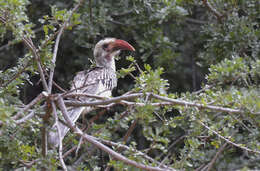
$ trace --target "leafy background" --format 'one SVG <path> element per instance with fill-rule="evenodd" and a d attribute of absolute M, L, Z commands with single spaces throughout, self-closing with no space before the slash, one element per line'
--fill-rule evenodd
<path fill-rule="evenodd" d="M 259 153 L 251 152 L 235 146 L 216 136 L 212 130 L 243 147 L 247 147 L 256 151 L 260 151 L 259 117 L 260 105 L 260 91 L 259 87 L 260 69 L 260 33 L 259 29 L 260 15 L 260 5 L 258 0 L 209 0 L 209 4 L 223 16 L 217 16 L 205 5 L 205 1 L 187 0 L 122 0 L 92 1 L 86 1 L 73 16 L 70 25 L 62 36 L 57 57 L 56 68 L 54 78 L 55 82 L 65 89 L 69 89 L 71 81 L 76 72 L 91 67 L 93 58 L 93 48 L 96 42 L 105 37 L 114 37 L 126 40 L 134 46 L 137 51 L 133 53 L 123 52 L 117 62 L 119 81 L 118 87 L 112 92 L 115 97 L 131 90 L 136 91 L 148 92 L 152 91 L 158 94 L 189 101 L 244 110 L 243 114 L 233 114 L 180 106 L 157 107 L 149 105 L 152 101 L 142 98 L 136 100 L 148 104 L 143 107 L 124 107 L 118 105 L 108 110 L 97 110 L 86 116 L 87 120 L 98 114 L 105 112 L 92 126 L 88 133 L 104 139 L 125 143 L 134 149 L 140 150 L 157 160 L 176 169 L 205 169 L 209 168 L 215 170 L 260 169 L 260 158 Z M 63 21 L 67 19 L 74 2 L 69 0 L 59 1 L 47 0 L 43 1 L 37 0 L 32 1 L 24 0 L 0 0 L 0 7 L 1 17 L 5 18 L 7 24 L 0 23 L 1 42 L 0 47 L 0 118 L 5 124 L 1 125 L 0 150 L 0 169 L 8 170 L 22 167 L 24 162 L 39 160 L 30 167 L 37 169 L 44 166 L 55 168 L 59 167 L 56 150 L 49 149 L 48 158 L 42 159 L 40 146 L 41 142 L 40 129 L 43 123 L 39 116 L 35 117 L 20 126 L 11 121 L 11 116 L 20 110 L 42 91 L 39 74 L 31 53 L 21 41 L 23 35 L 28 35 L 39 49 L 41 62 L 47 70 L 52 67 L 51 60 L 54 41 L 47 41 L 59 28 Z M 116 169 L 128 168 L 125 164 L 111 160 L 106 153 L 97 150 L 91 151 L 89 145 L 84 145 L 78 155 L 72 153 L 65 160 L 66 164 L 74 168 L 104 170 L 108 161 Z M 65 151 L 78 144 L 78 139 L 71 134 L 64 141 Z M 133 151 L 124 151 L 122 154 L 139 162 L 148 163 L 144 158 L 134 155 Z M 135 121 L 137 121 L 133 132 L 125 142 L 121 140 L 129 128 Z M 33 108 L 39 115 L 44 113 L 44 109 L 39 104 Z M 81 119 L 82 127 L 88 122 Z M 124 112 L 129 113 L 123 118 L 121 117 Z M 16 77 L 21 69 L 25 71 Z M 142 71 L 137 70 L 137 64 Z M 57 88 L 53 92 L 60 92 Z M 213 161 L 213 166 L 208 165 Z"/>

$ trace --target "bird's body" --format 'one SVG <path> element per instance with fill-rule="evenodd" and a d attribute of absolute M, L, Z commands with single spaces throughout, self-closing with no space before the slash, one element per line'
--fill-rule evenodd
<path fill-rule="evenodd" d="M 73 81 L 71 91 L 73 91 L 73 93 L 85 93 L 97 95 L 104 94 L 109 94 L 106 96 L 111 96 L 111 90 L 117 86 L 117 80 L 115 70 L 109 68 L 101 67 L 95 67 L 95 68 L 89 71 L 84 71 L 78 72 Z"/>
<path fill-rule="evenodd" d="M 72 83 L 71 90 L 70 90 L 72 94 L 83 94 L 83 93 L 87 94 L 96 95 L 104 97 L 111 97 L 112 93 L 112 89 L 117 86 L 117 82 L 115 64 L 114 56 L 119 54 L 121 50 L 129 50 L 134 51 L 133 47 L 125 41 L 113 38 L 107 38 L 100 41 L 96 44 L 94 51 L 94 55 L 97 67 L 94 68 L 88 71 L 82 71 L 77 73 Z M 92 109 L 89 107 L 70 107 L 68 111 L 69 116 L 73 123 L 75 123 L 81 114 L 89 112 Z M 58 140 L 58 136 L 57 131 L 54 127 L 54 131 L 49 132 L 48 140 L 49 144 L 53 146 L 57 146 L 59 141 Z M 69 128 L 61 123 L 58 123 L 61 131 L 61 139 L 65 136 L 69 130 Z M 79 97 L 70 100 L 82 102 L 85 102 L 93 100 L 93 98 L 85 97 Z"/>

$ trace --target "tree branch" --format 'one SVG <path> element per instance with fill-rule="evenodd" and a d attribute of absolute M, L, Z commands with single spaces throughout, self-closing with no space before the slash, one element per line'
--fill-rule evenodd
<path fill-rule="evenodd" d="M 48 92 L 48 87 L 45 77 L 44 72 L 40 63 L 40 57 L 35 46 L 34 45 L 31 39 L 29 38 L 23 37 L 22 39 L 25 44 L 31 51 L 33 55 L 36 60 L 37 65 L 38 69 L 38 70 L 40 74 L 41 79 L 44 90 Z"/>
<path fill-rule="evenodd" d="M 165 101 L 170 102 L 173 104 L 184 106 L 196 107 L 200 109 L 209 109 L 209 110 L 225 112 L 230 113 L 244 113 L 244 111 L 238 109 L 234 109 L 222 107 L 211 105 L 207 105 L 198 103 L 190 102 L 182 100 L 173 99 L 166 97 L 160 96 L 155 94 L 151 94 L 151 96 L 157 99 Z"/>
<path fill-rule="evenodd" d="M 204 104 L 192 102 L 176 99 L 169 98 L 164 96 L 157 95 L 152 93 L 146 93 L 146 95 L 162 101 L 164 102 L 151 103 L 150 105 L 158 106 L 169 105 L 177 105 L 191 107 L 196 107 L 200 109 L 206 109 L 216 111 L 231 113 L 234 113 L 241 114 L 246 112 L 242 110 L 229 108 L 211 105 Z M 119 103 L 129 105 L 139 105 L 141 106 L 146 104 L 142 103 L 137 103 L 125 101 L 125 100 L 129 100 L 144 96 L 144 94 L 142 93 L 134 93 L 132 94 L 124 95 L 107 99 L 105 100 L 98 100 L 90 102 L 82 102 L 68 101 L 64 102 L 69 106 L 73 106 L 77 107 L 84 106 L 90 106 L 107 105 L 113 103 Z"/>
<path fill-rule="evenodd" d="M 53 54 L 52 61 L 53 66 L 50 70 L 49 78 L 48 91 L 49 89 L 48 93 L 50 94 L 52 90 L 53 79 L 55 68 L 56 59 L 58 50 L 58 48 L 61 36 L 65 28 L 68 24 L 74 12 L 78 9 L 82 2 L 82 0 L 80 0 L 78 3 L 72 10 L 69 17 L 68 18 L 63 24 L 59 30 L 55 43 Z"/>
<path fill-rule="evenodd" d="M 1 85 L 0 86 L 5 88 L 6 87 L 13 81 L 17 78 L 24 72 L 25 72 L 26 68 L 28 67 L 31 60 L 32 59 L 28 60 L 24 67 L 18 71 L 15 75 L 16 76 L 12 76 L 14 77 L 12 78 L 6 82 Z"/>
<path fill-rule="evenodd" d="M 70 119 L 65 105 L 63 100 L 61 96 L 59 96 L 57 102 L 60 109 L 64 118 L 72 131 L 79 136 L 83 137 L 85 140 L 97 147 L 106 152 L 114 158 L 121 161 L 125 163 L 136 167 L 142 169 L 152 171 L 165 171 L 170 169 L 162 169 L 158 167 L 153 167 L 138 163 L 132 160 L 130 160 L 122 155 L 114 151 L 108 147 L 98 141 L 93 137 L 89 135 L 85 134 L 78 128 L 73 123 Z"/>
<path fill-rule="evenodd" d="M 36 48 L 33 43 L 30 37 L 26 38 L 28 37 L 22 36 L 22 40 L 27 47 L 32 53 L 34 57 L 36 60 L 37 65 L 40 75 L 44 89 L 44 90 L 48 92 L 48 87 L 44 74 L 43 70 L 40 63 L 40 58 Z M 7 24 L 5 18 L 1 16 L 0 17 L 0 21 L 5 24 Z"/>
<path fill-rule="evenodd" d="M 57 129 L 59 142 L 59 158 L 61 165 L 63 169 L 63 170 L 67 171 L 67 168 L 64 162 L 62 153 L 63 149 L 61 134 L 60 128 L 58 122 L 59 124 L 58 119 L 55 103 L 54 105 L 54 102 L 50 103 L 52 104 L 53 111 L 55 120 L 55 125 Z"/>
<path fill-rule="evenodd" d="M 14 122 L 17 124 L 21 124 L 32 118 L 35 114 L 35 112 L 33 111 L 31 111 L 30 114 L 29 114 L 22 118 Z"/>
<path fill-rule="evenodd" d="M 45 96 L 46 98 L 46 94 L 43 92 L 41 93 L 28 104 L 19 112 L 14 116 L 11 118 L 14 120 L 16 120 L 31 108 L 36 104 L 41 101 Z M 24 119 L 29 116 L 25 116 L 23 119 Z M 16 122 L 22 122 L 22 119 L 19 121 Z"/>
<path fill-rule="evenodd" d="M 221 21 L 221 20 L 223 16 L 223 15 L 214 8 L 208 1 L 209 0 L 203 0 L 204 5 L 216 16 L 219 21 Z"/>
<path fill-rule="evenodd" d="M 102 96 L 95 95 L 86 93 L 73 93 L 67 94 L 67 92 L 61 95 L 65 98 L 69 98 L 82 97 L 87 97 L 99 99 L 105 100 L 106 98 Z"/>
<path fill-rule="evenodd" d="M 96 140 L 101 141 L 101 142 L 110 146 L 112 146 L 117 147 L 117 148 L 126 150 L 135 152 L 136 154 L 134 155 L 139 155 L 143 157 L 149 161 L 153 163 L 155 163 L 159 165 L 160 165 L 160 167 L 169 169 L 170 170 L 175 170 L 171 168 L 170 168 L 163 164 L 162 164 L 159 162 L 150 157 L 144 153 L 140 151 L 134 149 L 122 144 L 113 142 L 111 141 L 98 138 L 96 138 Z"/>
<path fill-rule="evenodd" d="M 260 151 L 250 149 L 246 147 L 235 143 L 231 141 L 225 137 L 221 135 L 217 132 L 206 125 L 202 122 L 201 121 L 197 121 L 207 129 L 212 132 L 220 138 L 227 142 L 228 143 L 234 146 L 247 151 L 250 152 L 260 154 Z"/>
<path fill-rule="evenodd" d="M 208 165 L 207 164 L 205 168 L 207 168 L 207 171 L 210 171 L 214 165 L 214 164 L 216 161 L 218 157 L 224 150 L 228 144 L 228 142 L 227 142 L 223 145 L 222 145 L 216 154 L 213 158 Z"/>

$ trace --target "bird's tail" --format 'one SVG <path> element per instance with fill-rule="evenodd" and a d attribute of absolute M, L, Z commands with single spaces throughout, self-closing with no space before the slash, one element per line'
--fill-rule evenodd
<path fill-rule="evenodd" d="M 53 125 L 51 130 L 48 134 L 48 144 L 53 147 L 54 147 L 58 146 L 59 140 L 58 132 L 57 129 L 56 125 Z M 75 123 L 79 117 L 82 113 L 82 112 L 87 110 L 87 108 L 85 107 L 76 107 L 78 108 L 73 108 L 69 110 L 68 109 L 68 114 L 72 122 Z M 61 135 L 61 139 L 63 139 L 69 130 L 69 128 L 65 125 L 60 122 L 58 122 L 59 127 L 60 129 Z"/>

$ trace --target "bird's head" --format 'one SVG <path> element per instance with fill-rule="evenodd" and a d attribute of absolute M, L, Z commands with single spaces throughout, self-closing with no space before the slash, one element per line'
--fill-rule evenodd
<path fill-rule="evenodd" d="M 121 50 L 125 50 L 134 51 L 136 50 L 127 42 L 126 41 L 114 38 L 106 38 L 104 39 L 99 41 L 95 46 L 94 51 L 94 55 L 96 63 L 97 66 L 104 67 L 110 67 L 114 68 L 114 57 L 119 54 Z"/>

